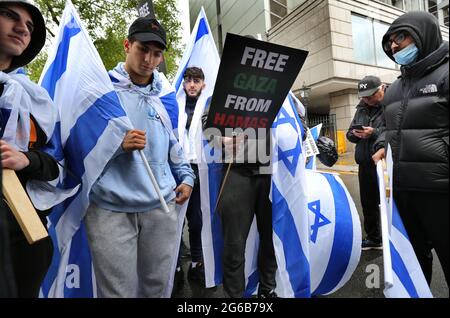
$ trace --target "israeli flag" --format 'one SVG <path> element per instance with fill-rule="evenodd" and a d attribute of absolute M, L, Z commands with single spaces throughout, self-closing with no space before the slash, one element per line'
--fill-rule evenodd
<path fill-rule="evenodd" d="M 220 220 L 214 211 L 218 196 L 222 175 L 221 150 L 216 148 L 209 144 L 202 132 L 201 118 L 207 102 L 212 97 L 220 63 L 220 58 L 212 34 L 205 12 L 202 6 L 192 33 L 173 84 L 178 104 L 177 114 L 179 122 L 174 127 L 187 159 L 194 163 L 198 164 L 201 193 L 201 207 L 203 218 L 202 245 L 205 264 L 206 287 L 212 287 L 221 283 L 221 249 L 223 244 L 220 232 L 221 230 Z M 205 86 L 197 102 L 192 121 L 189 131 L 186 131 L 187 115 L 185 110 L 186 102 L 186 96 L 183 86 L 183 77 L 187 67 L 196 67 L 201 68 L 205 76 Z M 184 218 L 185 208 L 181 214 Z"/>
<path fill-rule="evenodd" d="M 302 148 L 302 129 L 300 119 L 291 100 L 287 97 L 282 107 L 272 126 L 272 139 L 273 143 L 272 154 L 272 163 L 273 167 L 271 196 L 272 206 L 273 239 L 278 268 L 277 275 L 277 294 L 281 297 L 311 297 L 310 266 L 309 223 L 309 217 L 307 211 L 307 188 L 304 164 L 304 152 Z"/>
<path fill-rule="evenodd" d="M 90 190 L 108 162 L 120 146 L 127 130 L 133 129 L 121 105 L 101 60 L 72 3 L 68 0 L 60 24 L 59 31 L 41 77 L 40 83 L 47 91 L 59 109 L 61 119 L 60 124 L 60 148 L 51 150 L 53 156 L 59 160 L 66 168 L 62 179 L 55 185 L 56 189 L 45 189 L 36 185 L 33 190 L 34 196 L 33 202 L 42 210 L 50 203 L 60 201 L 49 217 L 49 232 L 54 243 L 54 255 L 52 263 L 42 286 L 41 297 L 96 297 L 96 287 L 91 258 L 83 220 L 89 201 Z M 63 192 L 72 192 L 64 197 Z M 73 197 L 66 197 L 75 192 Z"/>
<path fill-rule="evenodd" d="M 393 174 L 393 167 L 392 152 L 389 144 L 386 159 L 388 181 L 386 183 L 382 162 L 378 162 L 377 169 L 380 197 L 380 206 L 382 230 L 384 272 L 385 288 L 384 293 L 387 298 L 433 298 L 432 294 L 423 273 L 400 216 L 393 198 L 392 178 Z M 386 187 L 389 187 L 390 191 L 389 199 L 386 196 Z"/>
<path fill-rule="evenodd" d="M 176 135 L 179 137 L 180 143 L 183 148 L 188 160 L 192 162 L 198 163 L 196 152 L 195 141 L 201 140 L 201 119 L 206 103 L 213 93 L 220 64 L 220 58 L 212 34 L 204 9 L 202 7 L 197 19 L 196 23 L 192 31 L 190 39 L 185 52 L 181 61 L 180 66 L 174 80 L 174 87 L 178 104 L 178 127 Z M 205 87 L 198 99 L 189 131 L 186 131 L 187 115 L 185 110 L 186 104 L 186 95 L 183 85 L 183 77 L 186 69 L 190 67 L 200 67 L 205 75 Z"/>
<path fill-rule="evenodd" d="M 359 262 L 361 254 L 361 224 L 355 204 L 342 180 L 336 174 L 323 173 L 307 170 L 306 175 L 308 210 L 310 229 L 310 250 L 311 294 L 315 296 L 332 294 L 346 284 L 353 274 Z"/>

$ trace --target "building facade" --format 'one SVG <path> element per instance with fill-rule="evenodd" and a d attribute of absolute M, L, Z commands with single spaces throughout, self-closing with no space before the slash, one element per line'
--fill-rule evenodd
<path fill-rule="evenodd" d="M 448 41 L 448 0 L 378 0 L 251 0 L 247 1 L 231 0 L 190 0 L 191 28 L 202 5 L 205 9 L 219 49 L 221 48 L 227 32 L 243 35 L 251 34 L 273 43 L 303 49 L 309 51 L 308 57 L 292 89 L 297 96 L 302 97 L 307 93 L 308 98 L 302 98 L 307 108 L 310 123 L 325 121 L 329 136 L 336 140 L 341 152 L 354 150 L 352 145 L 346 143 L 344 136 L 359 103 L 356 89 L 358 81 L 366 75 L 379 76 L 384 83 L 391 84 L 399 74 L 399 68 L 384 53 L 381 47 L 381 39 L 391 23 L 406 11 L 417 10 L 427 10 L 439 19 L 444 38 Z"/>

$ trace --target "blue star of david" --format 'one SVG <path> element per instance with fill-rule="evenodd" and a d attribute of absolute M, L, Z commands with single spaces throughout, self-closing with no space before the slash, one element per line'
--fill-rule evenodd
<path fill-rule="evenodd" d="M 320 200 L 316 201 L 315 201 L 308 204 L 308 208 L 311 212 L 315 214 L 315 219 L 314 223 L 311 227 L 311 242 L 316 243 L 318 232 L 320 228 L 327 225 L 332 223 L 319 211 L 321 210 L 320 205 Z"/>
<path fill-rule="evenodd" d="M 301 152 L 302 153 L 300 140 L 297 140 L 297 144 L 296 144 L 295 148 L 284 151 L 278 146 L 278 161 L 282 161 L 285 165 L 288 170 L 294 178 L 296 171 Z M 282 108 L 279 113 L 276 120 L 273 125 L 273 128 L 277 128 L 277 127 L 282 125 L 289 124 L 297 131 L 297 127 L 295 118 L 291 117 L 287 111 Z"/>
<path fill-rule="evenodd" d="M 301 145 L 299 139 L 296 144 L 295 148 L 285 151 L 283 151 L 279 146 L 278 149 L 278 161 L 282 161 L 292 176 L 295 177 L 295 175 L 297 167 L 301 152 Z M 292 158 L 291 160 L 288 158 Z"/>
<path fill-rule="evenodd" d="M 287 111 L 283 108 L 281 108 L 276 120 L 273 125 L 273 128 L 276 128 L 281 125 L 288 124 L 290 124 L 297 132 L 297 127 L 295 118 L 291 117 Z"/>

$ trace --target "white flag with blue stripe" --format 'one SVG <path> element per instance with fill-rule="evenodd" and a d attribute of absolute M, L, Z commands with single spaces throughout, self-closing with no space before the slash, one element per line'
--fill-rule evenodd
<path fill-rule="evenodd" d="M 213 236 L 212 233 L 220 233 L 221 229 L 220 220 L 214 210 L 219 190 L 222 175 L 221 150 L 211 147 L 205 139 L 202 133 L 201 118 L 207 102 L 212 97 L 220 63 L 220 58 L 212 34 L 204 9 L 202 7 L 192 32 L 191 36 L 174 81 L 174 86 L 178 104 L 178 123 L 175 129 L 186 156 L 190 161 L 198 164 L 201 193 L 201 207 L 203 218 L 202 245 L 205 264 L 206 287 L 212 287 L 221 283 L 221 253 L 217 253 L 223 245 L 221 235 Z M 183 77 L 187 67 L 196 67 L 201 68 L 205 76 L 205 86 L 197 102 L 189 132 L 186 131 L 187 115 L 185 111 L 186 95 L 183 86 Z M 215 265 L 220 266 L 217 271 Z"/>
<path fill-rule="evenodd" d="M 59 31 L 41 77 L 40 83 L 48 92 L 60 111 L 60 143 L 62 148 L 52 153 L 66 168 L 64 178 L 55 186 L 63 192 L 75 188 L 76 194 L 55 207 L 49 217 L 49 231 L 54 243 L 54 258 L 41 289 L 41 297 L 96 297 L 95 279 L 83 219 L 89 203 L 89 195 L 91 188 L 108 162 L 120 146 L 127 131 L 132 127 L 121 105 L 101 60 L 72 3 L 68 0 L 60 24 Z M 36 185 L 33 190 L 35 204 L 45 206 L 50 202 L 61 201 L 59 195 L 52 191 L 44 192 Z"/>
<path fill-rule="evenodd" d="M 278 268 L 277 275 L 277 294 L 282 297 L 311 297 L 310 273 L 309 219 L 307 211 L 307 189 L 304 162 L 304 152 L 302 148 L 302 128 L 300 119 L 297 114 L 292 100 L 287 97 L 272 127 L 272 139 L 273 143 L 272 154 L 272 163 L 273 167 L 271 196 L 272 206 L 273 239 Z"/>
<path fill-rule="evenodd" d="M 386 161 L 389 184 L 385 183 L 384 173 L 381 161 L 377 164 L 378 181 L 379 182 L 381 221 L 382 227 L 383 249 L 384 274 L 385 286 L 384 294 L 388 298 L 431 298 L 433 297 L 410 241 L 393 198 L 393 194 L 394 190 L 392 186 L 393 166 L 391 146 L 388 146 Z M 386 187 L 390 187 L 390 197 L 386 198 Z"/>
<path fill-rule="evenodd" d="M 220 59 L 212 34 L 204 9 L 202 7 L 197 19 L 196 23 L 192 31 L 191 36 L 174 80 L 174 87 L 176 94 L 179 107 L 178 118 L 178 130 L 176 135 L 179 137 L 180 143 L 190 161 L 198 161 L 195 155 L 196 149 L 192 145 L 192 141 L 200 140 L 201 128 L 201 118 L 206 103 L 213 93 L 220 63 Z M 197 101 L 196 108 L 194 112 L 190 129 L 186 132 L 187 115 L 185 110 L 186 96 L 183 85 L 183 77 L 186 69 L 190 67 L 200 67 L 205 75 L 205 87 L 202 92 Z"/>
<path fill-rule="evenodd" d="M 308 200 L 308 207 L 310 230 L 310 256 L 311 278 L 311 295 L 327 295 L 333 293 L 342 287 L 352 276 L 359 262 L 361 254 L 361 226 L 359 216 L 355 205 L 345 185 L 337 175 L 306 170 L 306 177 Z"/>

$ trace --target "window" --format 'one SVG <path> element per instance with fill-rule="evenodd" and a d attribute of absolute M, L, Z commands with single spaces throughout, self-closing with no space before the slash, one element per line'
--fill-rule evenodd
<path fill-rule="evenodd" d="M 444 23 L 448 28 L 449 26 L 449 6 L 442 8 L 443 12 Z"/>
<path fill-rule="evenodd" d="M 356 62 L 390 68 L 396 68 L 395 63 L 387 57 L 382 48 L 382 38 L 390 25 L 369 18 L 356 15 L 352 15 L 353 53 L 354 61 Z"/>
<path fill-rule="evenodd" d="M 287 15 L 287 0 L 271 0 L 270 2 L 270 6 L 271 24 L 274 25 Z"/>
<path fill-rule="evenodd" d="M 428 11 L 433 14 L 437 19 L 438 17 L 438 5 L 437 0 L 428 0 Z"/>
<path fill-rule="evenodd" d="M 410 11 L 425 10 L 425 4 L 426 0 L 378 0 L 384 3 L 386 3 L 399 9 L 406 11 Z"/>

